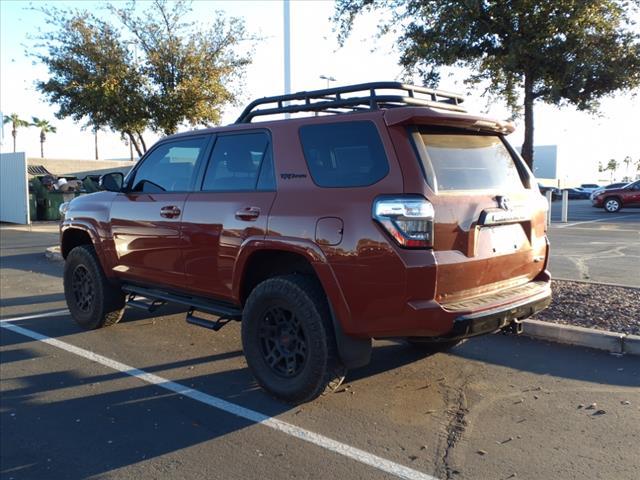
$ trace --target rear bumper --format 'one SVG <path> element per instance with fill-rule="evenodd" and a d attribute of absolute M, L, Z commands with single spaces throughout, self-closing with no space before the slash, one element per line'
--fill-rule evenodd
<path fill-rule="evenodd" d="M 457 338 L 465 338 L 492 332 L 507 327 L 510 323 L 527 318 L 544 309 L 551 303 L 551 291 L 548 289 L 533 297 L 511 304 L 486 311 L 458 316 L 455 320 L 451 332 L 446 335 L 444 339 L 449 340 Z"/>
<path fill-rule="evenodd" d="M 549 273 L 544 270 L 536 279 L 526 284 L 484 295 L 450 303 L 442 304 L 432 300 L 409 302 L 404 312 L 388 324 L 390 328 L 373 333 L 374 338 L 395 337 L 428 337 L 435 341 L 441 340 L 446 341 L 494 332 L 520 320 L 525 319 L 547 307 L 551 301 L 551 286 Z"/>

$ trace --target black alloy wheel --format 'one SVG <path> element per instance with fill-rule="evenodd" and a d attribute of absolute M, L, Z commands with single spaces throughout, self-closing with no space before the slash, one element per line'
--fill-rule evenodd
<path fill-rule="evenodd" d="M 73 295 L 76 304 L 79 309 L 84 312 L 89 312 L 95 299 L 95 293 L 94 284 L 90 274 L 84 265 L 78 265 L 74 270 L 72 276 L 72 287 Z"/>
<path fill-rule="evenodd" d="M 305 365 L 307 358 L 307 344 L 303 328 L 294 312 L 284 307 L 276 306 L 268 309 L 264 314 L 259 331 L 260 345 L 264 361 L 276 374 L 286 378 L 298 375 Z"/>

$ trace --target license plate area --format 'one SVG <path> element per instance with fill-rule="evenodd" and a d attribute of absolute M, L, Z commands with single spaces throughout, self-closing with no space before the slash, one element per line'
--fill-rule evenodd
<path fill-rule="evenodd" d="M 522 227 L 520 224 L 505 225 L 483 228 L 483 233 L 487 241 L 487 247 L 490 253 L 497 255 L 507 254 L 517 252 L 524 246 L 527 239 Z"/>

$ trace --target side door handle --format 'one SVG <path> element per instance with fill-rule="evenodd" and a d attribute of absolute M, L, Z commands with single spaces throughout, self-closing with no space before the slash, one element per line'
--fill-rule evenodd
<path fill-rule="evenodd" d="M 160 215 L 165 218 L 174 218 L 178 217 L 181 213 L 181 211 L 178 207 L 174 206 L 165 206 L 160 209 Z"/>
<path fill-rule="evenodd" d="M 255 221 L 260 215 L 261 211 L 259 207 L 245 207 L 235 212 L 235 217 L 240 220 L 247 221 Z"/>

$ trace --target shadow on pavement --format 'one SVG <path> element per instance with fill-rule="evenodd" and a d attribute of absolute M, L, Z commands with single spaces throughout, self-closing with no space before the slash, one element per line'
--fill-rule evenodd
<path fill-rule="evenodd" d="M 63 293 L 56 293 L 52 294 L 34 295 L 21 297 L 9 298 L 0 298 L 0 307 L 10 307 L 28 305 L 44 303 L 50 303 L 57 302 L 66 300 Z"/>
<path fill-rule="evenodd" d="M 3 255 L 0 259 L 0 267 L 3 269 L 9 269 L 20 270 L 31 273 L 33 272 L 62 278 L 63 270 L 63 262 L 54 262 L 47 259 L 43 252 L 9 255 Z"/>
<path fill-rule="evenodd" d="M 542 375 L 617 386 L 640 386 L 640 371 L 638 357 L 632 356 L 617 357 L 606 352 L 580 347 L 574 347 L 537 340 L 522 336 L 496 334 L 474 338 L 450 351 L 450 354 L 459 357 L 506 367 L 515 371 L 525 371 Z M 628 373 L 634 370 L 639 373 L 634 376 Z"/>
<path fill-rule="evenodd" d="M 0 473 L 4 479 L 13 476 L 24 478 L 86 478 L 96 476 L 201 443 L 208 442 L 253 425 L 250 421 L 230 415 L 223 415 L 217 410 L 150 385 L 141 385 L 139 381 L 120 374 L 93 376 L 84 376 L 75 369 L 22 376 L 18 388 L 4 391 L 2 397 L 2 439 L 0 451 L 3 460 Z M 244 405 L 260 407 L 261 411 L 269 410 L 273 416 L 292 408 L 270 399 L 256 387 L 246 368 L 184 379 L 179 382 L 230 400 L 233 396 Z M 45 403 L 38 400 L 46 392 L 59 391 Z M 3 339 L 18 335 L 4 330 Z M 216 361 L 216 355 L 195 361 Z M 164 364 L 157 369 L 173 368 Z M 232 352 L 228 355 L 236 355 L 241 352 Z M 106 384 L 110 380 L 118 382 Z"/>

